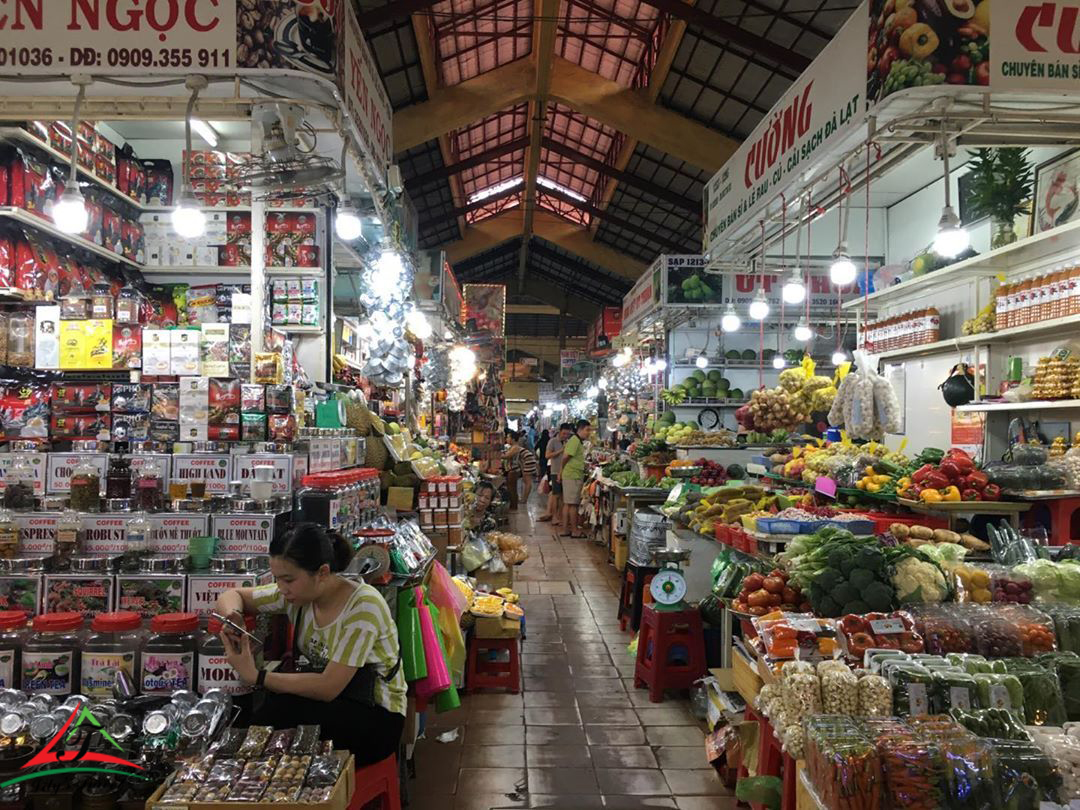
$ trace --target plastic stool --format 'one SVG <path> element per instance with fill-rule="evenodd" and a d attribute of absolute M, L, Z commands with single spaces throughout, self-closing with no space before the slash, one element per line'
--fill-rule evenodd
<path fill-rule="evenodd" d="M 621 629 L 625 631 L 628 623 L 631 630 L 636 632 L 640 627 L 643 607 L 652 601 L 648 589 L 653 578 L 659 569 L 655 567 L 640 565 L 628 560 L 623 572 L 617 617 Z"/>
<path fill-rule="evenodd" d="M 505 688 L 516 695 L 520 690 L 520 672 L 519 643 L 517 638 L 495 639 L 481 639 L 473 635 L 469 642 L 465 690 L 470 691 L 481 688 Z M 485 653 L 505 651 L 509 654 L 509 661 L 489 660 Z"/>
<path fill-rule="evenodd" d="M 360 810 L 370 802 L 378 800 L 380 810 L 401 810 L 401 800 L 397 756 L 393 754 L 378 763 L 356 769 L 355 774 L 355 791 L 348 805 L 348 810 Z"/>
<path fill-rule="evenodd" d="M 662 702 L 665 689 L 688 689 L 706 673 L 706 664 L 702 621 L 698 610 L 670 611 L 659 611 L 650 605 L 644 608 L 638 642 L 634 681 L 636 688 L 648 687 L 650 702 Z M 673 660 L 672 652 L 678 648 L 685 650 L 685 661 Z"/>
<path fill-rule="evenodd" d="M 1031 528 L 1040 524 L 1039 518 L 1044 515 L 1050 520 L 1047 532 L 1049 545 L 1058 546 L 1067 545 L 1075 539 L 1080 540 L 1080 521 L 1077 514 L 1080 510 L 1080 497 L 1064 497 L 1034 503 L 1032 509 L 1023 515 L 1023 524 L 1025 528 Z"/>

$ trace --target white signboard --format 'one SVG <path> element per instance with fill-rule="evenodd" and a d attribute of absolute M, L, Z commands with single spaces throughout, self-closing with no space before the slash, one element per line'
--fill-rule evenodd
<path fill-rule="evenodd" d="M 217 574 L 209 575 L 189 575 L 187 583 L 187 611 L 196 613 L 202 618 L 206 618 L 214 609 L 218 595 L 226 591 L 242 587 L 251 587 L 272 582 L 272 576 L 268 573 L 228 575 Z"/>
<path fill-rule="evenodd" d="M 26 554 L 53 554 L 56 549 L 56 534 L 60 513 L 35 513 L 23 514 L 15 513 L 15 522 L 19 530 L 19 552 Z"/>
<path fill-rule="evenodd" d="M 293 480 L 293 456 L 285 454 L 249 454 L 234 456 L 233 465 L 233 480 L 238 480 L 247 483 L 255 480 L 254 469 L 259 468 L 270 468 L 274 495 L 286 495 L 291 493 Z M 332 450 L 338 451 L 338 445 L 335 439 Z"/>
<path fill-rule="evenodd" d="M 48 453 L 47 490 L 48 494 L 65 494 L 70 492 L 70 482 L 74 469 L 82 464 L 90 464 L 96 468 L 99 478 L 100 490 L 104 491 L 106 474 L 109 460 L 107 454 L 99 453 Z"/>
<path fill-rule="evenodd" d="M 264 554 L 268 553 L 275 526 L 275 515 L 252 514 L 250 515 L 212 515 L 212 531 L 214 536 L 218 537 L 217 552 L 221 554 Z"/>
<path fill-rule="evenodd" d="M 723 276 L 723 304 L 733 303 L 738 312 L 744 312 L 759 291 L 763 291 L 765 299 L 770 305 L 770 320 L 779 318 L 781 308 L 783 279 L 778 275 L 766 274 L 763 278 L 757 274 L 730 274 Z M 845 294 L 850 293 L 852 286 L 839 288 L 832 283 L 827 275 L 811 275 L 808 281 L 807 292 L 811 310 L 819 312 L 823 310 L 835 311 L 838 293 Z M 789 320 L 797 320 L 800 314 L 805 312 L 807 302 L 797 305 L 786 305 L 786 315 Z"/>
<path fill-rule="evenodd" d="M 707 184 L 704 191 L 705 243 L 711 252 L 728 233 L 758 216 L 763 205 L 808 167 L 834 143 L 862 120 L 866 105 L 866 46 L 868 27 L 867 5 L 863 3 L 811 65 L 788 90 L 724 166 Z"/>
<path fill-rule="evenodd" d="M 206 515 L 192 514 L 163 513 L 149 515 L 150 529 L 148 540 L 148 551 L 157 554 L 188 554 L 190 540 L 195 537 L 206 536 L 207 532 L 208 519 Z"/>
<path fill-rule="evenodd" d="M 622 308 L 622 330 L 627 330 L 631 325 L 635 324 L 658 307 L 662 300 L 663 270 L 658 260 L 638 279 L 631 291 L 624 296 Z"/>
<path fill-rule="evenodd" d="M 345 109 L 359 130 L 363 140 L 371 151 L 371 159 L 384 178 L 392 160 L 392 146 L 391 129 L 393 113 L 391 105 L 367 42 L 358 25 L 352 3 L 342 3 L 344 10 L 344 50 L 339 81 L 343 93 Z"/>
<path fill-rule="evenodd" d="M 81 517 L 82 548 L 85 553 L 100 555 L 117 555 L 126 552 L 126 543 L 127 523 L 130 517 L 118 514 L 104 514 L 100 515 L 85 515 Z"/>
<path fill-rule="evenodd" d="M 228 455 L 205 454 L 178 454 L 173 456 L 172 480 L 181 481 L 205 481 L 207 495 L 227 495 L 231 472 L 230 458 Z"/>
<path fill-rule="evenodd" d="M 990 44 L 990 84 L 993 90 L 1057 90 L 1076 91 L 1080 85 L 1080 0 L 1056 0 L 1052 2 L 1032 2 L 998 2 L 991 5 Z"/>
<path fill-rule="evenodd" d="M 28 460 L 34 472 L 33 490 L 36 497 L 44 497 L 46 488 L 47 454 L 41 453 L 6 453 L 0 455 L 0 485 L 6 486 L 8 472 L 15 458 L 22 457 Z"/>

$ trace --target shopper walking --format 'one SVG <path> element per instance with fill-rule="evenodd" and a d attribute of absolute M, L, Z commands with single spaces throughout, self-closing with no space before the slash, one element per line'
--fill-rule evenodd
<path fill-rule="evenodd" d="M 557 527 L 561 525 L 563 505 L 562 495 L 563 489 L 561 478 L 564 446 L 573 433 L 573 425 L 569 423 L 562 423 L 556 433 L 549 440 L 544 455 L 549 465 L 549 481 L 551 486 L 546 513 L 538 519 L 543 522 L 552 521 L 552 525 Z"/>
<path fill-rule="evenodd" d="M 541 431 L 537 442 L 536 453 L 540 468 L 540 475 L 541 481 L 544 477 L 549 475 L 549 461 L 546 456 L 546 452 L 547 446 L 550 440 L 550 434 L 547 428 Z"/>
<path fill-rule="evenodd" d="M 585 465 L 585 444 L 588 440 L 591 432 L 591 426 L 588 420 L 582 419 L 576 423 L 576 432 L 566 443 L 563 453 L 562 473 L 564 508 L 564 524 L 566 531 L 563 537 L 584 538 L 585 534 L 580 529 L 580 518 L 579 509 L 583 484 Z"/>
<path fill-rule="evenodd" d="M 527 435 L 521 434 L 518 439 L 520 450 L 517 456 L 520 465 L 522 485 L 522 501 L 527 504 L 533 485 L 534 481 L 538 480 L 539 466 L 535 453 L 530 449 Z"/>
<path fill-rule="evenodd" d="M 503 470 L 506 480 L 510 510 L 518 510 L 518 483 L 521 477 L 520 463 L 517 457 L 521 448 L 517 441 L 518 435 L 515 431 L 507 429 L 506 434 L 508 443 L 502 455 Z"/>

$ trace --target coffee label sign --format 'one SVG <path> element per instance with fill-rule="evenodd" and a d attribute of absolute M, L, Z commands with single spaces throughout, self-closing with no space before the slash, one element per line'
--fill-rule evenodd
<path fill-rule="evenodd" d="M 83 464 L 93 465 L 97 472 L 100 488 L 103 489 L 108 465 L 108 455 L 100 453 L 48 453 L 47 480 L 47 493 L 52 494 L 66 494 L 70 492 L 70 486 L 71 478 L 75 468 Z"/>
<path fill-rule="evenodd" d="M 103 514 L 101 515 L 82 515 L 81 520 L 82 545 L 85 553 L 101 555 L 114 555 L 123 554 L 126 550 L 127 523 L 130 517 L 118 514 L 111 515 Z"/>
<path fill-rule="evenodd" d="M 216 515 L 212 517 L 212 534 L 218 538 L 217 552 L 221 554 L 244 554 L 249 553 L 264 554 L 268 553 L 274 530 L 275 521 L 273 516 L 257 514 L 253 515 Z"/>
<path fill-rule="evenodd" d="M 29 464 L 29 468 L 33 470 L 33 489 L 35 497 L 43 497 L 46 493 L 47 458 L 45 453 L 1 453 L 0 458 L 0 489 L 7 484 L 8 473 L 14 460 L 21 457 Z"/>
<path fill-rule="evenodd" d="M 234 456 L 233 479 L 249 483 L 256 479 L 256 468 L 270 468 L 270 480 L 273 486 L 272 490 L 274 495 L 286 495 L 291 493 L 293 480 L 293 457 L 286 454 L 251 454 Z"/>
<path fill-rule="evenodd" d="M 189 482 L 194 481 L 204 481 L 206 495 L 227 495 L 231 469 L 229 455 L 183 454 L 173 455 L 172 480 Z"/>
<path fill-rule="evenodd" d="M 206 535 L 208 519 L 206 515 L 190 514 L 163 513 L 149 515 L 150 531 L 148 542 L 148 550 L 153 553 L 162 554 L 188 554 L 189 543 L 192 538 Z"/>
<path fill-rule="evenodd" d="M 60 517 L 59 513 L 36 513 L 22 514 L 16 513 L 14 519 L 19 531 L 19 552 L 27 554 L 55 554 L 57 525 Z"/>

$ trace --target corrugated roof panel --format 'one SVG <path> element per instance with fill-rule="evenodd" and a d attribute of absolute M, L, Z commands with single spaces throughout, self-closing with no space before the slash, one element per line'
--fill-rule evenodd
<path fill-rule="evenodd" d="M 629 87 L 634 86 L 643 66 L 646 73 L 651 67 L 655 57 L 652 45 L 661 16 L 655 8 L 632 0 L 564 0 L 560 9 L 560 18 L 556 40 L 556 53 L 590 71 Z"/>
<path fill-rule="evenodd" d="M 521 204 L 522 193 L 518 193 L 513 195 L 497 199 L 489 204 L 471 211 L 466 214 L 466 221 L 471 224 L 495 215 Z"/>
<path fill-rule="evenodd" d="M 526 56 L 531 50 L 533 6 L 532 0 L 496 0 L 492 2 L 476 2 L 472 0 L 449 0 L 432 6 L 434 36 L 439 68 L 444 85 L 454 85 Z"/>
<path fill-rule="evenodd" d="M 528 107 L 522 104 L 483 119 L 451 134 L 451 147 L 456 160 L 464 160 L 497 146 L 526 136 Z M 510 179 L 523 174 L 524 153 L 522 149 L 472 168 L 462 171 L 460 175 L 464 193 L 469 199 L 474 195 Z"/>

